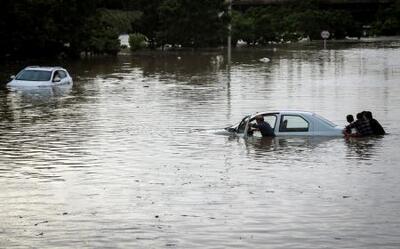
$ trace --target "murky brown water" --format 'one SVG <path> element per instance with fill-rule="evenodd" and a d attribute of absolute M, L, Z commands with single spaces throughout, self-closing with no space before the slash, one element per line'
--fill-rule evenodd
<path fill-rule="evenodd" d="M 221 52 L 188 52 L 121 56 L 117 59 L 94 59 L 64 65 L 71 71 L 75 81 L 73 88 L 52 88 L 33 91 L 0 92 L 0 248 L 400 248 L 400 153 L 400 41 L 368 44 L 339 46 L 327 51 L 313 49 L 239 50 L 233 53 L 233 64 L 229 72 L 220 61 Z M 298 109 L 314 111 L 341 125 L 345 124 L 345 114 L 371 110 L 390 134 L 384 137 L 359 140 L 296 138 L 266 140 L 231 138 L 215 134 L 215 130 L 236 122 L 245 114 L 272 109 Z M 263 56 L 272 59 L 269 63 L 258 62 Z"/>

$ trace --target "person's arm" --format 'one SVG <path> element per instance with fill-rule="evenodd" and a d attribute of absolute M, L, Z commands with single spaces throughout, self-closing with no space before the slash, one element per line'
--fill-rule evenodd
<path fill-rule="evenodd" d="M 353 129 L 353 128 L 357 130 L 358 133 L 358 131 L 357 126 L 361 123 L 359 122 L 361 121 L 357 120 L 351 123 L 347 126 L 346 127 L 347 131 L 350 133 L 351 133 L 351 129 Z"/>
<path fill-rule="evenodd" d="M 355 122 L 354 122 L 350 124 L 346 126 L 345 125 L 344 131 L 345 133 L 350 134 L 351 134 L 351 129 L 354 128 L 355 128 Z"/>
<path fill-rule="evenodd" d="M 351 129 L 354 128 L 356 128 L 357 124 L 357 121 L 356 121 L 354 122 L 353 122 L 347 126 Z"/>
<path fill-rule="evenodd" d="M 258 125 L 254 123 L 250 123 L 249 126 L 248 132 L 247 130 L 248 135 L 253 135 L 253 132 L 258 129 L 254 126 L 256 126 Z"/>

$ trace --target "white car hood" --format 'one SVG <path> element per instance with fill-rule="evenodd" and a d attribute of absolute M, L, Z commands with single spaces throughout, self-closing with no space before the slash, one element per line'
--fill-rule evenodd
<path fill-rule="evenodd" d="M 8 85 L 6 86 L 12 86 L 10 87 L 19 86 L 49 86 L 53 85 L 51 81 L 33 81 L 15 80 L 15 79 L 6 84 Z"/>

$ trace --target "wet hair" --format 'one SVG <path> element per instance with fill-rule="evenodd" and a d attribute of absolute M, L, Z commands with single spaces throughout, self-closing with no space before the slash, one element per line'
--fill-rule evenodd
<path fill-rule="evenodd" d="M 354 122 L 354 118 L 353 115 L 350 114 L 346 116 L 346 118 L 347 122 L 351 123 Z"/>
<path fill-rule="evenodd" d="M 373 119 L 372 112 L 368 111 L 366 111 L 365 110 L 364 115 L 368 120 L 372 120 Z"/>
<path fill-rule="evenodd" d="M 357 120 L 361 120 L 365 117 L 364 116 L 362 112 L 358 113 L 357 112 L 356 118 L 357 116 Z"/>

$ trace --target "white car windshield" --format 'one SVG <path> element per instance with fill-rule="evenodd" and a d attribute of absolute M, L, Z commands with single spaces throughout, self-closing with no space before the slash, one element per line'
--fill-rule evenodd
<path fill-rule="evenodd" d="M 52 72 L 51 71 L 35 70 L 23 70 L 22 72 L 17 75 L 16 80 L 33 81 L 49 81 L 51 77 Z"/>

